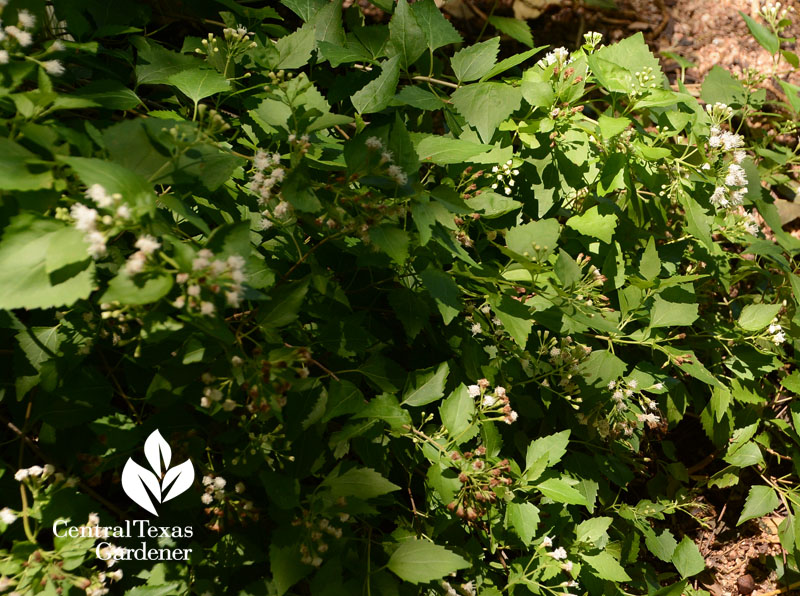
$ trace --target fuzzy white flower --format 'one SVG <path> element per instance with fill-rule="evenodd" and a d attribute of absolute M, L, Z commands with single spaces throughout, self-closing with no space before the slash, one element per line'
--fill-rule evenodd
<path fill-rule="evenodd" d="M 125 272 L 130 276 L 137 275 L 143 271 L 146 260 L 146 255 L 141 251 L 137 251 L 129 257 L 125 265 Z"/>
<path fill-rule="evenodd" d="M 34 28 L 36 21 L 36 17 L 27 10 L 23 9 L 19 11 L 17 17 L 20 25 L 24 28 Z"/>
<path fill-rule="evenodd" d="M 64 74 L 65 68 L 59 60 L 54 59 L 42 62 L 42 65 L 47 73 L 53 76 L 60 76 Z"/>
<path fill-rule="evenodd" d="M 0 50 L 0 65 L 4 64 L 8 64 L 10 57 L 8 51 L 3 49 L 4 50 Z"/>
<path fill-rule="evenodd" d="M 21 30 L 15 26 L 12 25 L 5 27 L 5 33 L 15 38 L 20 45 L 20 46 L 25 47 L 29 46 L 33 43 L 33 39 L 30 33 Z"/>
<path fill-rule="evenodd" d="M 547 554 L 553 558 L 557 560 L 562 560 L 566 559 L 568 555 L 566 551 L 563 547 L 558 547 L 553 551 Z"/>
<path fill-rule="evenodd" d="M 652 387 L 657 390 L 661 390 L 665 387 L 664 386 L 662 382 L 658 382 Z"/>
<path fill-rule="evenodd" d="M 17 519 L 17 515 L 8 507 L 3 507 L 5 508 L 0 509 L 0 521 L 5 524 L 8 525 L 12 524 Z"/>
<path fill-rule="evenodd" d="M 286 216 L 290 209 L 290 204 L 285 201 L 281 201 L 274 209 L 274 215 L 279 218 Z"/>
<path fill-rule="evenodd" d="M 482 329 L 480 323 L 474 323 L 471 327 L 471 332 L 473 336 L 477 335 L 477 334 L 481 333 Z"/>
<path fill-rule="evenodd" d="M 35 465 L 28 468 L 28 472 L 30 476 L 34 477 L 38 477 L 42 475 L 44 471 L 44 470 L 41 466 Z"/>
<path fill-rule="evenodd" d="M 387 170 L 389 177 L 393 179 L 398 185 L 402 186 L 406 184 L 408 180 L 408 176 L 399 166 L 395 165 L 390 165 Z"/>
<path fill-rule="evenodd" d="M 471 385 L 467 387 L 470 397 L 474 398 L 479 396 L 481 391 L 480 387 L 477 385 Z"/>
<path fill-rule="evenodd" d="M 482 402 L 485 407 L 492 407 L 496 402 L 496 398 L 490 394 L 486 394 L 483 399 Z"/>
<path fill-rule="evenodd" d="M 80 203 L 76 203 L 71 206 L 70 213 L 75 222 L 76 229 L 86 232 L 94 230 L 98 216 L 98 212 Z"/>
<path fill-rule="evenodd" d="M 740 166 L 736 164 L 730 164 L 725 180 L 725 184 L 730 187 L 733 186 L 743 186 L 747 185 L 747 179 L 745 170 Z"/>
<path fill-rule="evenodd" d="M 200 310 L 201 314 L 208 316 L 213 315 L 215 311 L 215 305 L 210 302 L 204 301 L 201 303 Z"/>
<path fill-rule="evenodd" d="M 19 482 L 23 481 L 24 480 L 29 477 L 29 473 L 28 469 L 20 469 L 15 473 L 14 478 Z"/>
<path fill-rule="evenodd" d="M 214 479 L 213 484 L 216 489 L 220 490 L 224 489 L 227 483 L 226 479 L 220 476 L 219 476 L 215 478 Z"/>
<path fill-rule="evenodd" d="M 153 236 L 145 234 L 139 237 L 136 242 L 135 245 L 144 255 L 148 256 L 152 254 L 162 246 Z"/>
<path fill-rule="evenodd" d="M 376 137 L 372 136 L 367 139 L 365 143 L 366 147 L 371 150 L 378 150 L 382 149 L 382 142 Z"/>
<path fill-rule="evenodd" d="M 128 219 L 132 216 L 130 209 L 127 205 L 120 205 L 115 212 L 116 216 L 121 219 Z"/>
<path fill-rule="evenodd" d="M 543 540 L 541 545 L 546 548 L 548 548 L 552 546 L 552 539 L 548 536 L 544 536 Z"/>
<path fill-rule="evenodd" d="M 729 203 L 726 197 L 726 191 L 725 187 L 717 186 L 714 191 L 709 200 L 710 200 L 711 204 L 717 207 L 727 207 Z"/>
<path fill-rule="evenodd" d="M 632 379 L 628 384 L 630 388 L 635 389 L 638 387 L 638 381 L 634 379 Z"/>
<path fill-rule="evenodd" d="M 785 334 L 781 331 L 774 335 L 772 338 L 773 343 L 777 345 L 784 343 L 786 338 Z"/>
<path fill-rule="evenodd" d="M 201 502 L 204 504 L 208 505 L 212 503 L 213 502 L 213 498 L 212 494 L 208 493 L 204 493 L 201 497 Z"/>

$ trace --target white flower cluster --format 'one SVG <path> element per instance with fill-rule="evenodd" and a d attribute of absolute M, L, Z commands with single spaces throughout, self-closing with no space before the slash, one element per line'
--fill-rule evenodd
<path fill-rule="evenodd" d="M 394 157 L 391 151 L 383 146 L 381 140 L 374 136 L 368 138 L 365 142 L 367 149 L 371 151 L 381 151 L 379 165 L 382 166 L 388 164 L 386 171 L 387 176 L 393 180 L 397 185 L 402 186 L 408 183 L 408 176 L 398 165 L 394 164 Z"/>
<path fill-rule="evenodd" d="M 548 53 L 536 63 L 543 68 L 545 68 L 555 63 L 559 69 L 560 68 L 572 62 L 572 58 L 570 56 L 570 52 L 564 47 L 558 47 Z"/>
<path fill-rule="evenodd" d="M 51 464 L 47 464 L 43 467 L 36 465 L 27 468 L 16 470 L 14 477 L 18 482 L 22 482 L 28 479 L 39 478 L 45 479 L 50 476 L 55 472 L 55 468 Z"/>
<path fill-rule="evenodd" d="M 515 178 L 519 173 L 518 169 L 512 168 L 513 160 L 509 160 L 501 166 L 493 166 L 491 175 L 495 180 L 491 186 L 493 190 L 502 187 L 505 194 L 510 195 L 515 184 Z"/>
<path fill-rule="evenodd" d="M 227 398 L 223 401 L 224 396 L 221 390 L 210 385 L 216 380 L 214 376 L 206 372 L 200 378 L 205 385 L 200 402 L 201 407 L 208 408 L 214 403 L 222 402 L 222 408 L 226 411 L 232 411 L 238 405 L 234 400 Z"/>
<path fill-rule="evenodd" d="M 139 237 L 134 245 L 138 250 L 130 256 L 125 265 L 125 271 L 129 276 L 133 276 L 142 272 L 147 259 L 152 254 L 162 246 L 153 236 L 145 234 Z"/>
<path fill-rule="evenodd" d="M 636 88 L 631 92 L 632 96 L 643 95 L 651 89 L 658 88 L 660 83 L 657 77 L 653 72 L 652 67 L 647 67 L 641 71 L 635 71 L 634 76 L 637 84 Z"/>
<path fill-rule="evenodd" d="M 498 412 L 502 414 L 502 419 L 506 424 L 511 424 L 518 419 L 518 413 L 511 408 L 509 399 L 505 388 L 501 386 L 496 386 L 492 392 L 488 391 L 490 384 L 487 379 L 479 379 L 476 384 L 468 386 L 468 390 L 470 397 L 475 398 L 479 400 L 481 409 L 486 413 Z"/>
<path fill-rule="evenodd" d="M 223 500 L 225 494 L 224 490 L 227 484 L 226 479 L 220 476 L 215 477 L 207 475 L 203 477 L 202 482 L 205 491 L 201 498 L 202 504 L 210 505 L 214 499 L 221 501 Z"/>
<path fill-rule="evenodd" d="M 557 561 L 563 561 L 560 566 L 563 571 L 567 573 L 571 573 L 573 569 L 573 564 L 571 561 L 567 560 L 568 554 L 564 547 L 558 547 L 546 554 Z M 551 548 L 553 545 L 553 541 L 551 537 L 545 536 L 540 544 L 540 548 Z M 571 580 L 562 584 L 563 587 L 578 587 L 578 582 Z"/>
<path fill-rule="evenodd" d="M 3 507 L 0 511 L 0 522 L 6 525 L 9 525 L 15 522 L 18 517 L 14 511 L 7 507 Z"/>
<path fill-rule="evenodd" d="M 260 196 L 259 202 L 264 206 L 272 196 L 275 186 L 283 181 L 286 173 L 280 164 L 281 155 L 277 153 L 269 154 L 259 149 L 256 153 L 253 159 L 253 164 L 256 171 L 251 178 L 249 186 L 250 191 Z"/>
<path fill-rule="evenodd" d="M 585 32 L 584 37 L 585 44 L 589 49 L 591 51 L 595 50 L 602 40 L 603 36 L 601 33 L 592 31 L 590 31 L 586 33 Z"/>
<path fill-rule="evenodd" d="M 741 205 L 745 195 L 748 181 L 744 168 L 740 165 L 746 157 L 745 151 L 741 149 L 744 145 L 744 139 L 741 135 L 721 129 L 722 122 L 730 118 L 732 114 L 732 109 L 724 104 L 717 103 L 712 106 L 707 104 L 706 108 L 714 123 L 711 127 L 708 145 L 711 150 L 723 153 L 730 153 L 730 160 L 724 174 L 723 183 L 717 185 L 710 198 L 710 202 L 717 208 L 727 209 Z M 704 170 L 712 169 L 710 164 L 703 165 Z"/>
<path fill-rule="evenodd" d="M 783 6 L 781 2 L 765 2 L 761 7 L 759 11 L 764 20 L 774 25 L 775 25 L 782 20 L 788 17 L 789 13 L 794 12 L 794 6 L 791 5 L 787 6 Z"/>
<path fill-rule="evenodd" d="M 476 592 L 473 580 L 460 585 L 460 591 L 458 591 L 446 580 L 441 580 L 441 586 L 447 596 L 460 596 L 465 595 L 472 596 L 476 596 Z M 455 573 L 451 574 L 455 576 Z"/>
<path fill-rule="evenodd" d="M 27 48 L 33 44 L 33 37 L 31 30 L 36 26 L 36 17 L 26 9 L 19 9 L 17 16 L 17 24 L 3 27 L 0 20 L 0 59 L 0 65 L 9 64 L 13 52 L 17 52 L 23 48 Z M 26 56 L 26 59 L 36 62 L 50 75 L 59 76 L 66 72 L 63 65 L 58 59 L 41 60 Z M 57 40 L 48 47 L 47 53 L 64 50 L 63 44 Z M 6 4 L 4 0 L 0 5 L 0 13 Z"/>
<path fill-rule="evenodd" d="M 131 212 L 127 205 L 121 203 L 122 196 L 118 192 L 110 195 L 100 184 L 94 184 L 87 189 L 85 196 L 94 202 L 97 209 L 89 207 L 81 203 L 76 203 L 71 206 L 70 214 L 74 221 L 75 228 L 85 233 L 85 240 L 89 245 L 88 252 L 95 260 L 106 254 L 106 236 L 100 229 L 101 224 L 107 230 L 114 226 L 117 219 L 126 220 L 131 217 Z M 102 215 L 98 209 L 103 211 Z"/>
<path fill-rule="evenodd" d="M 244 268 L 246 263 L 244 258 L 239 255 L 232 255 L 224 260 L 215 258 L 214 253 L 208 249 L 201 249 L 193 261 L 191 274 L 184 272 L 177 274 L 176 280 L 182 287 L 185 293 L 178 297 L 173 303 L 176 308 L 199 312 L 206 316 L 212 316 L 216 311 L 216 307 L 213 301 L 203 299 L 203 288 L 213 294 L 224 294 L 227 305 L 234 307 L 239 307 L 244 293 L 244 283 L 246 279 Z"/>
<path fill-rule="evenodd" d="M 786 338 L 785 334 L 782 329 L 782 326 L 778 323 L 778 319 L 774 318 L 768 328 L 768 332 L 772 335 L 771 340 L 775 345 L 779 345 L 785 342 Z"/>
<path fill-rule="evenodd" d="M 113 544 L 108 544 L 107 546 L 100 548 L 98 553 L 101 559 L 105 560 L 107 567 L 111 567 L 115 565 L 118 559 L 120 559 L 125 556 L 127 551 L 124 547 L 117 546 Z M 108 592 L 106 589 L 106 592 L 99 592 L 96 594 L 103 594 Z"/>
<path fill-rule="evenodd" d="M 750 234 L 755 236 L 760 232 L 760 227 L 758 219 L 754 211 L 749 213 L 746 213 L 742 223 L 745 231 Z"/>

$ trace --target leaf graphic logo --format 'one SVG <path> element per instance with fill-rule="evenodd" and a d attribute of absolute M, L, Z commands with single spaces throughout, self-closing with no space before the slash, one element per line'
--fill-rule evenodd
<path fill-rule="evenodd" d="M 187 459 L 184 463 L 170 468 L 171 455 L 171 448 L 157 429 L 149 435 L 144 446 L 145 455 L 152 471 L 138 464 L 129 457 L 123 469 L 121 480 L 124 492 L 137 504 L 157 517 L 158 515 L 152 499 L 159 503 L 165 502 L 183 493 L 192 485 L 195 475 L 191 462 Z"/>

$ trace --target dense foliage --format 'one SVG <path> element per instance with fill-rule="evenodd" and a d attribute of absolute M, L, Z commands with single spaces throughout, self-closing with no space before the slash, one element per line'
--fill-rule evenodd
<path fill-rule="evenodd" d="M 773 193 L 792 188 L 799 89 L 778 78 L 798 63 L 780 35 L 789 22 L 772 6 L 747 24 L 775 59 L 774 72 L 737 77 L 715 67 L 696 97 L 678 80 L 671 87 L 640 33 L 610 46 L 590 32 L 577 50 L 536 47 L 525 22 L 493 16 L 482 39 L 466 41 L 430 0 L 381 2 L 389 24 L 368 24 L 359 10 L 323 0 L 284 0 L 281 6 L 223 0 L 186 3 L 125 3 L 90 0 L 3 0 L 0 46 L 0 327 L 3 344 L 1 506 L 0 589 L 20 594 L 373 594 L 702 594 L 692 580 L 705 569 L 693 537 L 709 499 L 728 503 L 739 525 L 780 508 L 783 557 L 770 561 L 780 578 L 791 578 L 800 542 L 800 401 L 794 354 L 800 284 L 794 261 L 800 241 L 783 231 Z M 193 529 L 189 562 L 98 562 L 93 537 L 53 537 L 56 520 L 97 528 L 142 518 Z M 157 428 L 178 461 L 192 461 L 195 485 L 151 516 L 122 493 L 121 470 Z M 774 76 L 789 102 L 769 101 L 762 84 Z"/>

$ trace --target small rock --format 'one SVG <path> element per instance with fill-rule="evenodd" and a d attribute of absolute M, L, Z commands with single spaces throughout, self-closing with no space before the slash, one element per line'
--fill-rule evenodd
<path fill-rule="evenodd" d="M 738 593 L 742 596 L 748 596 L 754 591 L 755 587 L 755 583 L 753 578 L 750 574 L 746 574 L 738 578 L 737 583 Z"/>

